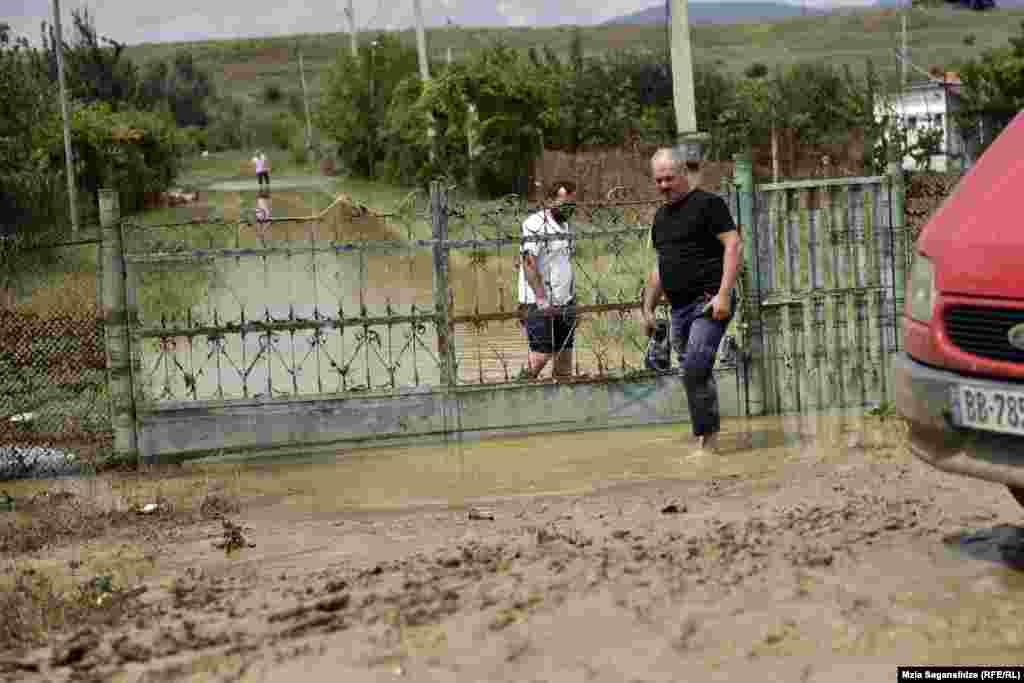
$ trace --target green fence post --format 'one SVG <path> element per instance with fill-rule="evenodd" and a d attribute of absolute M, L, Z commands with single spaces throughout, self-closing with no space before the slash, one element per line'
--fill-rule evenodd
<path fill-rule="evenodd" d="M 129 336 L 129 314 L 127 305 L 125 280 L 126 275 L 120 219 L 119 197 L 115 189 L 99 189 L 99 198 L 101 230 L 103 320 L 105 327 L 108 382 L 111 406 L 111 420 L 114 432 L 114 454 L 118 462 L 135 464 L 138 460 L 138 448 L 135 425 L 136 416 L 132 375 L 132 358 Z"/>
<path fill-rule="evenodd" d="M 754 185 L 752 160 L 748 152 L 734 155 L 734 183 L 737 194 L 737 217 L 742 236 L 744 260 L 741 275 L 745 300 L 741 306 L 742 314 L 741 321 L 745 350 L 748 355 L 747 371 L 750 411 L 753 415 L 765 414 L 768 409 L 764 397 L 764 369 L 763 326 L 760 296 L 761 273 L 758 268 L 757 242 L 755 233 L 757 229 L 754 210 Z"/>
<path fill-rule="evenodd" d="M 901 164 L 897 161 L 889 161 L 888 172 L 891 195 L 892 230 L 893 240 L 892 246 L 893 252 L 892 256 L 895 267 L 893 287 L 894 288 L 895 312 L 897 318 L 894 322 L 897 329 L 897 339 L 899 339 L 900 327 L 900 318 L 903 309 L 907 269 L 910 263 L 911 247 L 909 236 L 906 231 L 905 200 L 906 189 Z"/>

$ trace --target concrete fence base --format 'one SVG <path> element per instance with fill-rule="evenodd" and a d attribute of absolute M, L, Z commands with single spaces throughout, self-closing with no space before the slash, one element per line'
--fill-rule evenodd
<path fill-rule="evenodd" d="M 178 461 L 210 456 L 269 456 L 318 450 L 326 447 L 347 448 L 441 441 L 457 436 L 467 439 L 491 436 L 688 422 L 684 387 L 679 376 L 650 376 L 630 380 L 465 387 L 444 391 L 410 391 L 395 395 L 334 398 L 330 397 L 220 402 L 213 401 L 162 405 L 139 413 L 140 448 L 145 462 Z M 744 414 L 734 370 L 718 375 L 721 411 L 725 418 Z"/>

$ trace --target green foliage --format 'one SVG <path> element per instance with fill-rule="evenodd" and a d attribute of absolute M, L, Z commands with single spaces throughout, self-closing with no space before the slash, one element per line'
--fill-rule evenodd
<path fill-rule="evenodd" d="M 0 29 L 0 86 L 5 94 L 0 100 L 0 187 L 0 208 L 5 232 L 57 231 L 67 224 L 64 135 L 60 110 L 52 104 L 55 85 L 45 67 L 46 53 L 32 49 L 27 43 L 10 41 L 8 32 Z M 77 183 L 83 201 L 88 201 L 101 186 L 118 187 L 125 210 L 140 208 L 147 193 L 162 191 L 176 174 L 180 151 L 187 145 L 187 137 L 178 130 L 168 112 L 142 112 L 130 107 L 104 79 L 119 72 L 103 55 L 93 55 L 79 63 L 107 65 L 91 83 L 78 78 L 76 87 L 87 94 L 82 100 L 72 102 L 70 127 Z M 87 51 L 98 50 L 94 34 L 86 34 Z M 116 98 L 110 102 L 98 99 L 102 94 Z M 77 25 L 80 33 L 86 30 L 81 20 Z"/>
<path fill-rule="evenodd" d="M 960 73 L 963 85 L 962 92 L 962 108 L 957 112 L 956 117 L 961 129 L 973 137 L 967 142 L 982 151 L 1024 107 L 1024 21 L 1022 21 L 1018 35 L 1010 38 L 1008 47 L 986 51 L 980 58 L 966 62 L 961 68 Z"/>
<path fill-rule="evenodd" d="M 495 195 L 526 192 L 526 174 L 531 162 L 541 150 L 545 117 L 552 94 L 543 81 L 532 77 L 535 73 L 528 57 L 501 45 L 496 45 L 474 53 L 468 61 L 454 65 L 438 78 L 431 81 L 414 107 L 413 115 L 425 119 L 428 113 L 434 115 L 438 132 L 436 166 L 425 171 L 431 177 L 444 173 L 458 180 L 469 180 L 482 194 Z M 417 146 L 419 154 L 429 153 L 430 142 L 428 137 Z M 474 152 L 471 160 L 469 152 L 469 141 L 472 136 Z"/>
<path fill-rule="evenodd" d="M 172 114 L 177 125 L 181 127 L 197 126 L 204 127 L 209 123 L 208 102 L 216 96 L 209 75 L 197 66 L 192 53 L 183 51 L 175 54 L 170 62 L 152 62 L 146 65 L 139 86 L 138 102 L 142 108 L 151 110 L 165 108 Z"/>
<path fill-rule="evenodd" d="M 298 120 L 289 113 L 279 112 L 273 119 L 272 124 L 271 139 L 274 146 L 283 149 L 289 148 L 294 137 L 301 132 L 301 126 Z"/>
<path fill-rule="evenodd" d="M 917 168 L 929 168 L 932 155 L 938 155 L 942 150 L 942 145 L 944 138 L 944 132 L 941 128 L 935 127 L 925 127 L 917 130 L 915 144 L 910 148 L 909 153 L 914 160 Z"/>
<path fill-rule="evenodd" d="M 136 101 L 139 85 L 136 67 L 124 53 L 125 45 L 99 34 L 88 9 L 72 10 L 71 42 L 64 41 L 64 61 L 67 87 L 72 98 L 87 103 L 101 101 L 116 106 L 129 106 Z M 58 66 L 56 48 L 57 43 L 53 27 L 43 24 L 41 62 L 50 81 L 56 83 Z"/>
<path fill-rule="evenodd" d="M 251 141 L 246 128 L 244 107 L 241 102 L 232 98 L 216 99 L 212 104 L 211 111 L 211 122 L 207 127 L 205 137 L 206 149 L 213 151 L 222 151 L 250 146 Z"/>
<path fill-rule="evenodd" d="M 12 41 L 7 24 L 0 24 L 0 100 L 0 235 L 15 232 L 17 226 L 25 224 L 37 217 L 53 217 L 53 195 L 64 196 L 58 178 L 50 173 L 49 160 L 39 150 L 40 129 L 38 123 L 52 117 L 55 113 L 52 84 L 43 77 L 32 61 L 33 53 L 25 40 Z"/>
<path fill-rule="evenodd" d="M 107 103 L 96 102 L 75 110 L 72 119 L 72 141 L 79 164 L 77 171 L 80 186 L 92 195 L 101 187 L 113 187 L 119 190 L 123 212 L 141 209 L 146 195 L 164 190 L 173 180 L 179 168 L 180 156 L 188 140 L 167 114 L 124 109 L 116 111 Z M 43 149 L 48 153 L 51 167 L 59 168 L 63 161 L 62 131 L 59 119 L 51 118 L 44 129 Z"/>
<path fill-rule="evenodd" d="M 744 76 L 751 79 L 756 79 L 763 78 L 768 75 L 769 71 L 768 67 L 763 62 L 754 62 L 744 70 Z"/>
<path fill-rule="evenodd" d="M 417 54 L 411 47 L 401 44 L 396 38 L 386 35 L 376 40 L 374 44 L 361 44 L 358 58 L 345 51 L 340 51 L 336 61 L 328 76 L 317 118 L 317 127 L 338 143 L 340 162 L 362 177 L 376 177 L 378 159 L 381 155 L 378 129 L 385 120 L 395 94 L 403 80 L 417 73 Z"/>
<path fill-rule="evenodd" d="M 264 86 L 262 97 L 264 101 L 271 105 L 279 102 L 283 99 L 283 94 L 280 87 L 275 84 L 268 84 Z"/>

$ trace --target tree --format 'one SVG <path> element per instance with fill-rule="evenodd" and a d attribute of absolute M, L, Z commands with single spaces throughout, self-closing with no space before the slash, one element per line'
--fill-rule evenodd
<path fill-rule="evenodd" d="M 863 131 L 864 137 L 863 159 L 868 171 L 881 174 L 885 172 L 890 158 L 902 159 L 905 142 L 905 135 L 899 136 L 890 130 L 895 117 L 885 113 L 879 116 L 879 100 L 878 95 L 881 89 L 881 81 L 876 71 L 872 60 L 868 58 L 865 65 L 865 71 L 863 79 L 856 77 L 848 65 L 844 67 L 845 84 L 845 98 L 843 108 L 850 126 Z"/>
<path fill-rule="evenodd" d="M 553 123 L 545 117 L 550 114 L 551 90 L 542 79 L 538 79 L 534 62 L 526 55 L 498 43 L 475 53 L 468 60 L 453 65 L 431 81 L 410 107 L 418 87 L 407 81 L 389 112 L 387 129 L 401 140 L 406 154 L 426 158 L 427 140 L 417 132 L 428 111 L 433 113 L 438 124 L 438 144 L 437 167 L 424 163 L 418 175 L 420 179 L 443 175 L 458 181 L 472 181 L 482 194 L 526 193 L 529 168 L 542 148 L 545 126 Z M 468 147 L 470 133 L 474 135 L 474 147 L 477 151 L 471 168 Z"/>
<path fill-rule="evenodd" d="M 75 174 L 83 203 L 94 199 L 99 186 L 118 187 L 123 205 L 128 211 L 140 207 L 146 194 L 163 190 L 177 172 L 183 138 L 170 116 L 155 112 L 140 112 L 131 105 L 138 91 L 125 74 L 135 74 L 129 63 L 121 63 L 117 48 L 101 47 L 87 14 L 77 14 L 76 28 L 81 43 L 67 49 L 72 54 L 73 94 L 70 110 L 71 144 L 75 161 Z M 67 203 L 62 115 L 56 105 L 56 71 L 50 68 L 57 57 L 52 41 L 36 50 L 23 40 L 12 40 L 7 25 L 0 26 L 0 149 L 0 220 L 6 233 L 35 234 L 62 230 L 67 224 Z"/>
<path fill-rule="evenodd" d="M 348 50 L 340 51 L 334 65 L 329 73 L 317 117 L 317 127 L 337 143 L 341 162 L 358 175 L 373 178 L 378 157 L 382 154 L 379 137 L 396 91 L 404 79 L 418 74 L 418 63 L 416 51 L 403 44 L 395 37 L 385 34 L 374 40 L 375 45 L 364 42 L 360 45 L 358 57 L 353 57 Z"/>
<path fill-rule="evenodd" d="M 754 62 L 744 70 L 744 76 L 751 79 L 757 79 L 766 77 L 769 72 L 768 67 L 764 64 L 760 62 Z"/>
<path fill-rule="evenodd" d="M 87 103 L 103 101 L 114 107 L 129 106 L 135 103 L 138 89 L 138 75 L 135 66 L 124 54 L 125 45 L 107 37 L 98 35 L 91 12 L 86 9 L 72 11 L 72 42 L 64 41 L 64 56 L 66 81 L 71 98 Z M 56 37 L 52 26 L 45 23 L 42 38 L 43 52 L 48 79 L 52 82 L 57 82 Z"/>
<path fill-rule="evenodd" d="M 58 182 L 61 178 L 50 173 L 45 158 L 38 153 L 40 129 L 38 124 L 56 115 L 53 85 L 43 77 L 33 51 L 25 39 L 12 39 L 9 25 L 0 23 L 0 103 L 0 235 L 13 234 L 31 222 L 54 218 L 53 203 L 54 195 L 63 199 L 66 186 Z"/>
<path fill-rule="evenodd" d="M 1009 47 L 986 51 L 978 58 L 964 63 L 960 70 L 962 85 L 962 107 L 954 116 L 969 145 L 979 153 L 987 147 L 1018 112 L 1024 109 L 1024 22 L 1021 22 L 1020 35 L 1009 38 Z"/>
<path fill-rule="evenodd" d="M 147 64 L 143 71 L 138 88 L 138 102 L 143 108 L 151 110 L 164 107 L 172 114 L 177 125 L 181 127 L 206 127 L 210 120 L 208 107 L 215 95 L 211 79 L 208 73 L 197 66 L 191 52 L 180 51 L 175 54 L 170 62 L 154 62 Z"/>

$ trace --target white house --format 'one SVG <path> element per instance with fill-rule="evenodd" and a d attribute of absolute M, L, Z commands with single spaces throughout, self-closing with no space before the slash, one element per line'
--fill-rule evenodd
<path fill-rule="evenodd" d="M 965 149 L 964 138 L 952 115 L 960 105 L 961 82 L 957 73 L 948 72 L 940 75 L 934 75 L 927 81 L 910 85 L 900 94 L 880 100 L 876 107 L 876 119 L 900 125 L 907 132 L 908 146 L 913 147 L 917 142 L 922 131 L 933 129 L 942 130 L 941 152 L 931 157 L 930 170 L 945 171 L 965 162 Z M 921 170 L 913 158 L 906 156 L 903 161 L 903 168 L 907 170 Z"/>

